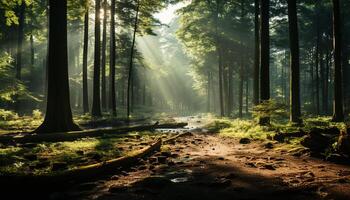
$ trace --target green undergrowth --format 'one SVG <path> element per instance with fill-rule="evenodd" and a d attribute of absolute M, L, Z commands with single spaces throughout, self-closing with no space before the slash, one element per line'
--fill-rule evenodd
<path fill-rule="evenodd" d="M 323 128 L 336 127 L 341 130 L 345 129 L 345 123 L 336 123 L 332 122 L 330 117 L 310 117 L 304 119 L 303 125 L 298 126 L 290 123 L 286 120 L 276 120 L 272 122 L 270 126 L 260 126 L 255 120 L 249 119 L 232 119 L 224 118 L 218 119 L 218 118 L 211 120 L 213 121 L 204 127 L 210 131 L 208 132 L 217 133 L 221 136 L 225 137 L 242 138 L 247 138 L 259 140 L 271 140 L 276 133 L 287 133 L 298 132 L 302 131 L 307 132 L 314 128 Z M 286 138 L 288 139 L 284 142 L 288 145 L 295 146 L 299 146 L 296 144 L 300 144 L 301 138 Z"/>
<path fill-rule="evenodd" d="M 20 146 L 1 146 L 0 151 L 0 174 L 30 174 L 37 175 L 51 173 L 56 173 L 67 170 L 76 168 L 80 166 L 85 166 L 128 155 L 149 145 L 158 138 L 165 137 L 170 137 L 170 135 L 160 133 L 148 132 L 133 132 L 122 137 L 112 138 L 84 138 L 76 141 L 70 142 L 43 143 L 37 144 L 28 144 Z"/>

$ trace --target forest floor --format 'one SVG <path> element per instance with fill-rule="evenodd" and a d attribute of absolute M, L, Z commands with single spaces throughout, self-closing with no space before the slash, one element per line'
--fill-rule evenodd
<path fill-rule="evenodd" d="M 51 199 L 100 199 L 137 200 L 141 199 L 150 200 L 177 200 L 188 199 L 192 200 L 223 199 L 350 199 L 350 166 L 335 164 L 311 157 L 307 154 L 297 156 L 281 147 L 285 144 L 260 140 L 255 140 L 244 142 L 236 138 L 223 137 L 217 134 L 211 134 L 199 128 L 194 128 L 191 136 L 177 139 L 173 144 L 163 147 L 162 151 L 143 161 L 141 165 L 96 181 L 77 185 L 66 191 L 51 194 Z M 198 122 L 198 118 L 191 120 Z"/>

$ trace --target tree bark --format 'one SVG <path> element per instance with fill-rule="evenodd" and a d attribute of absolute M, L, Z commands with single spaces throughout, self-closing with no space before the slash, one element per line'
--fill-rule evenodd
<path fill-rule="evenodd" d="M 103 5 L 104 14 L 103 19 L 103 24 L 102 43 L 102 50 L 101 69 L 102 73 L 101 76 L 102 76 L 101 80 L 102 88 L 101 93 L 102 109 L 103 111 L 107 111 L 107 91 L 106 72 L 106 56 L 107 30 L 107 0 L 104 0 Z"/>
<path fill-rule="evenodd" d="M 89 9 L 87 6 L 87 8 L 84 19 L 84 35 L 83 54 L 83 67 L 82 71 L 83 91 L 83 111 L 84 113 L 88 113 L 89 111 L 89 99 L 88 92 L 88 56 L 89 36 Z"/>
<path fill-rule="evenodd" d="M 254 70 L 253 75 L 254 73 L 253 81 L 254 79 L 253 90 L 253 103 L 254 105 L 258 105 L 259 103 L 259 80 L 260 60 L 260 56 L 259 52 L 260 50 L 260 38 L 259 33 L 260 35 L 259 19 L 260 5 L 259 0 L 255 0 L 255 53 L 254 66 Z"/>
<path fill-rule="evenodd" d="M 102 115 L 101 111 L 100 90 L 100 64 L 101 64 L 100 60 L 101 56 L 100 39 L 100 8 L 101 4 L 100 0 L 96 0 L 95 11 L 95 42 L 94 63 L 94 67 L 93 88 L 93 95 L 92 116 L 95 117 L 101 117 Z"/>
<path fill-rule="evenodd" d="M 26 5 L 24 1 L 23 0 L 19 8 L 19 19 L 17 44 L 17 48 L 16 63 L 16 78 L 19 80 L 21 80 L 22 60 L 22 56 L 23 48 L 22 48 L 24 36 L 24 31 L 25 15 L 25 11 Z"/>
<path fill-rule="evenodd" d="M 342 60 L 341 56 L 342 40 L 341 28 L 340 9 L 340 1 L 338 0 L 332 0 L 333 4 L 333 37 L 334 59 L 334 101 L 333 114 L 333 118 L 332 120 L 336 122 L 340 122 L 344 121 L 343 101 L 342 68 L 341 62 Z"/>
<path fill-rule="evenodd" d="M 115 74 L 115 69 L 116 57 L 115 59 L 116 53 L 116 45 L 115 26 L 115 14 L 116 0 L 111 0 L 111 13 L 110 32 L 110 77 L 109 104 L 109 108 L 112 113 L 113 117 L 117 115 L 116 108 L 116 103 Z"/>
<path fill-rule="evenodd" d="M 261 64 L 260 73 L 260 94 L 261 102 L 267 101 L 270 100 L 270 77 L 269 73 L 270 63 L 270 46 L 269 25 L 269 10 L 270 0 L 261 0 L 261 39 L 260 60 Z M 260 125 L 265 125 L 269 124 L 270 120 L 268 117 L 262 117 L 259 121 Z"/>
<path fill-rule="evenodd" d="M 134 29 L 132 45 L 130 54 L 130 58 L 128 79 L 127 86 L 127 116 L 128 120 L 130 118 L 131 106 L 131 93 L 133 89 L 132 86 L 133 67 L 133 65 L 134 51 L 136 38 L 137 28 L 138 30 L 138 25 L 139 11 L 140 5 L 139 0 L 137 0 L 136 3 L 136 12 L 134 25 Z"/>
<path fill-rule="evenodd" d="M 289 30 L 290 50 L 291 54 L 290 63 L 290 72 L 291 70 L 290 79 L 290 122 L 300 124 L 302 123 L 300 107 L 300 76 L 299 45 L 299 41 L 298 24 L 297 15 L 296 0 L 288 0 L 288 12 Z"/>
<path fill-rule="evenodd" d="M 73 122 L 70 104 L 69 92 L 68 69 L 67 37 L 67 0 L 62 0 L 58 1 L 54 0 L 49 0 L 50 12 L 49 17 L 49 34 L 48 65 L 48 84 L 47 105 L 45 118 L 43 124 L 37 128 L 36 133 L 44 133 L 61 132 L 79 130 L 79 127 Z"/>

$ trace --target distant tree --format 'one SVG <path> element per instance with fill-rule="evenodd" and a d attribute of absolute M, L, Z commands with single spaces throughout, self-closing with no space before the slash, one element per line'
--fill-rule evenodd
<path fill-rule="evenodd" d="M 49 18 L 49 36 L 48 71 L 48 81 L 47 104 L 46 113 L 44 121 L 35 131 L 37 133 L 47 133 L 69 131 L 79 130 L 79 127 L 73 122 L 70 104 L 68 74 L 67 32 L 67 0 L 61 0 L 59 1 L 51 0 L 49 2 L 50 9 Z"/>

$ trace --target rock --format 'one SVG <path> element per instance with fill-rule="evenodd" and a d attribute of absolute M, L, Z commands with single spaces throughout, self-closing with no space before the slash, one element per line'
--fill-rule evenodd
<path fill-rule="evenodd" d="M 332 154 L 328 156 L 327 156 L 326 160 L 332 162 L 339 164 L 349 164 L 350 162 L 349 157 L 344 155 L 338 154 L 334 154 L 336 153 Z"/>
<path fill-rule="evenodd" d="M 166 163 L 167 159 L 167 157 L 165 156 L 158 156 L 157 158 L 159 163 L 164 164 Z"/>
<path fill-rule="evenodd" d="M 242 144 L 247 144 L 251 143 L 251 140 L 248 138 L 244 138 L 240 139 L 239 143 Z"/>
<path fill-rule="evenodd" d="M 169 161 L 167 164 L 169 165 L 167 166 L 175 166 L 177 164 L 173 161 Z"/>
<path fill-rule="evenodd" d="M 148 188 L 156 188 L 158 189 L 163 188 L 171 184 L 171 181 L 168 179 L 162 176 L 151 176 L 149 177 L 148 177 L 139 182 L 136 182 L 135 184 L 136 186 L 140 186 Z"/>
<path fill-rule="evenodd" d="M 93 152 L 89 152 L 87 155 L 87 156 L 96 161 L 101 161 L 102 157 L 99 153 Z"/>
<path fill-rule="evenodd" d="M 95 182 L 91 182 L 89 183 L 84 183 L 79 185 L 78 188 L 80 190 L 86 191 L 91 190 L 94 188 L 95 188 L 99 185 Z"/>
<path fill-rule="evenodd" d="M 215 181 L 214 181 L 209 185 L 212 187 L 217 187 L 222 188 L 230 186 L 232 182 L 230 179 L 222 178 L 216 178 Z"/>
<path fill-rule="evenodd" d="M 275 166 L 271 164 L 264 164 L 263 167 L 264 169 L 271 170 L 276 170 Z"/>
<path fill-rule="evenodd" d="M 128 187 L 126 186 L 112 186 L 107 190 L 112 193 L 117 193 L 124 192 L 128 190 Z"/>
<path fill-rule="evenodd" d="M 320 152 L 324 152 L 326 148 L 327 148 L 332 144 L 332 140 L 331 138 L 326 136 L 319 132 L 311 131 L 308 135 L 304 136 L 304 137 L 301 142 L 302 145 L 309 148 L 311 151 Z"/>
<path fill-rule="evenodd" d="M 306 133 L 301 129 L 295 132 L 289 132 L 285 133 L 281 132 L 277 133 L 273 136 L 273 140 L 275 140 L 279 142 L 284 142 L 285 140 L 285 138 L 296 137 L 302 137 L 306 135 Z"/>
<path fill-rule="evenodd" d="M 75 152 L 79 155 L 84 155 L 84 151 L 80 150 L 79 150 Z"/>
<path fill-rule="evenodd" d="M 350 137 L 349 132 L 344 132 L 343 130 L 340 134 L 340 135 L 338 139 L 338 143 L 337 148 L 339 151 L 340 152 L 345 154 L 349 156 L 350 156 Z"/>
<path fill-rule="evenodd" d="M 50 162 L 48 161 L 45 161 L 37 163 L 35 167 L 36 169 L 40 169 L 45 168 L 50 166 Z"/>
<path fill-rule="evenodd" d="M 28 160 L 30 161 L 34 161 L 37 160 L 37 155 L 36 154 L 28 153 L 29 154 L 24 154 L 23 157 Z"/>
<path fill-rule="evenodd" d="M 159 160 L 155 157 L 150 157 L 149 159 L 149 163 L 151 163 L 152 164 L 157 162 Z"/>
<path fill-rule="evenodd" d="M 114 180 L 118 180 L 120 177 L 118 175 L 114 175 L 109 179 Z"/>
<path fill-rule="evenodd" d="M 343 184 L 350 183 L 350 180 L 347 178 L 340 178 L 336 181 L 339 183 Z"/>
<path fill-rule="evenodd" d="M 66 170 L 68 168 L 67 163 L 63 162 L 54 162 L 56 163 L 52 163 L 52 171 Z"/>
<path fill-rule="evenodd" d="M 170 153 L 172 152 L 164 151 L 160 153 L 162 154 L 160 155 L 167 157 L 171 157 L 172 154 Z"/>
<path fill-rule="evenodd" d="M 268 149 L 273 149 L 274 147 L 273 143 L 269 142 L 265 144 L 264 143 L 264 147 Z"/>
<path fill-rule="evenodd" d="M 146 170 L 147 168 L 147 166 L 143 165 L 139 167 L 138 170 Z"/>

